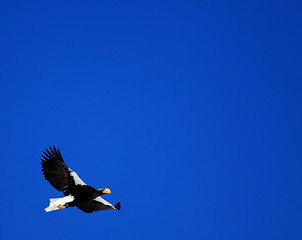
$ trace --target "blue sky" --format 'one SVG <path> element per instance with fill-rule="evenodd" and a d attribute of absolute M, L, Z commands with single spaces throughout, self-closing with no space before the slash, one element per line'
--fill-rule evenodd
<path fill-rule="evenodd" d="M 1 3 L 0 11 L 1 33 L 0 45 L 1 113 L 0 123 L 1 181 L 1 239 L 170 239 L 246 239 L 302 239 L 302 130 L 301 126 L 302 82 L 302 31 L 302 4 L 298 1 L 131 1 L 7 1 Z M 47 213 L 43 210 L 48 204 L 48 198 L 63 196 L 45 181 L 40 170 L 40 155 L 45 147 L 55 144 L 59 148 L 66 162 L 87 183 L 96 187 L 109 187 L 112 193 L 104 198 L 113 203 L 121 201 L 122 211 L 108 211 L 86 214 L 76 209 L 68 209 Z"/>

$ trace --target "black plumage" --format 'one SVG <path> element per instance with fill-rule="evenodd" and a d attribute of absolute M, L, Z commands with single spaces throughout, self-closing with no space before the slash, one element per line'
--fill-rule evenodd
<path fill-rule="evenodd" d="M 43 152 L 41 161 L 42 171 L 45 178 L 53 187 L 59 191 L 63 192 L 63 194 L 67 197 L 55 199 L 50 199 L 50 206 L 44 210 L 49 211 L 75 206 L 84 212 L 89 213 L 97 211 L 111 209 L 115 209 L 120 210 L 120 204 L 119 202 L 114 206 L 99 196 L 112 192 L 107 188 L 97 189 L 91 186 L 87 185 L 79 178 L 77 174 L 68 167 L 62 157 L 60 151 L 53 146 Z"/>

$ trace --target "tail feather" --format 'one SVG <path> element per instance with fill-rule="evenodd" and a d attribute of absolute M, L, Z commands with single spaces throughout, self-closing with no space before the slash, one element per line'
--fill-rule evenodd
<path fill-rule="evenodd" d="M 58 207 L 59 205 L 63 205 L 67 203 L 72 202 L 74 199 L 74 197 L 70 195 L 62 198 L 55 198 L 49 199 L 50 201 L 50 203 L 48 207 L 44 209 L 47 212 L 54 211 L 52 210 L 56 210 L 60 209 Z"/>
<path fill-rule="evenodd" d="M 51 198 L 53 199 L 49 199 L 50 203 L 50 204 L 58 200 L 59 199 L 61 198 Z"/>

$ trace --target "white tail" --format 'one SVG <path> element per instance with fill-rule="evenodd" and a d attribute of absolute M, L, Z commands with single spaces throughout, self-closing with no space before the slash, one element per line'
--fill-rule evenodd
<path fill-rule="evenodd" d="M 68 196 L 66 196 L 62 198 L 55 198 L 49 199 L 50 201 L 50 203 L 48 207 L 44 209 L 47 212 L 54 211 L 52 210 L 56 210 L 60 209 L 58 207 L 59 205 L 63 205 L 67 203 L 72 202 L 74 199 L 74 197 L 70 195 Z"/>

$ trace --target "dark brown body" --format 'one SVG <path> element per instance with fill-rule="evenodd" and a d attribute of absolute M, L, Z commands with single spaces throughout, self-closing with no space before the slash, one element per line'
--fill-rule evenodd
<path fill-rule="evenodd" d="M 74 201 L 68 204 L 68 207 L 71 207 L 87 203 L 93 200 L 99 196 L 102 195 L 96 188 L 86 185 L 83 186 L 79 185 L 74 185 L 68 189 L 68 193 L 75 197 Z"/>

